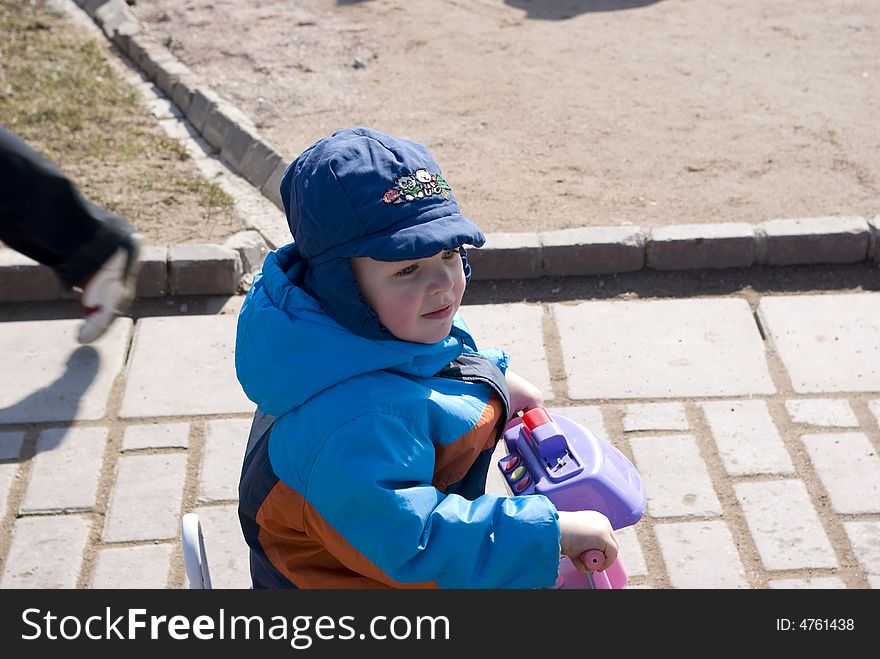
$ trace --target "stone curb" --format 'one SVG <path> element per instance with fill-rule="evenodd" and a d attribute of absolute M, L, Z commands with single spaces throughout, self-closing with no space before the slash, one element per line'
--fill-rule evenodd
<path fill-rule="evenodd" d="M 190 244 L 167 246 L 145 245 L 141 252 L 141 265 L 136 290 L 136 298 L 149 298 L 179 295 L 231 295 L 244 292 L 243 281 L 246 266 L 250 271 L 257 269 L 267 251 L 265 243 L 256 231 L 245 231 L 231 237 L 224 245 L 208 244 Z M 62 287 L 53 270 L 11 249 L 0 247 L 0 303 L 55 300 L 62 299 L 78 299 L 78 294 Z"/>
<path fill-rule="evenodd" d="M 768 265 L 776 266 L 880 262 L 880 214 L 869 220 L 861 217 L 823 217 L 768 220 L 760 223 L 684 224 L 644 230 L 634 225 L 568 229 L 538 233 L 488 233 L 487 247 L 468 251 L 476 280 L 540 278 L 547 276 L 575 276 L 608 275 L 650 269 L 659 271 L 737 268 Z M 162 90 L 227 165 L 282 210 L 278 184 L 289 160 L 262 138 L 250 118 L 215 92 L 199 83 L 194 73 L 142 28 L 123 0 L 74 0 L 139 70 Z M 178 246 L 145 250 L 151 260 L 145 262 L 138 285 L 138 296 L 234 293 L 242 288 L 242 277 L 258 269 L 267 248 L 266 243 L 251 235 L 231 238 L 225 246 Z M 0 302 L 49 299 L 59 296 L 36 265 L 0 253 Z M 22 280 L 26 269 L 33 279 L 26 286 Z"/>
<path fill-rule="evenodd" d="M 645 268 L 660 271 L 830 264 L 852 264 L 869 261 L 880 262 L 880 215 L 870 220 L 860 217 L 828 217 L 770 220 L 754 225 L 744 223 L 671 225 L 644 231 L 637 227 L 601 227 L 563 230 L 541 233 L 511 233 L 487 234 L 487 243 L 494 247 L 469 251 L 469 258 L 475 266 L 474 279 L 523 279 L 550 276 L 576 276 L 605 275 L 637 271 Z"/>

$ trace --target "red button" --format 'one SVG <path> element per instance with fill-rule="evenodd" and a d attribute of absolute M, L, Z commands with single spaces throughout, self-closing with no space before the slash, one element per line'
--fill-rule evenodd
<path fill-rule="evenodd" d="M 504 464 L 504 470 L 508 472 L 513 470 L 520 462 L 520 457 L 516 455 L 510 455 L 507 460 Z"/>
<path fill-rule="evenodd" d="M 525 427 L 529 433 L 535 428 L 551 422 L 551 419 L 547 412 L 542 408 L 534 408 L 522 415 L 522 420 Z"/>
<path fill-rule="evenodd" d="M 519 481 L 515 483 L 515 488 L 517 492 L 521 492 L 529 485 L 530 481 L 530 477 L 527 475 Z"/>

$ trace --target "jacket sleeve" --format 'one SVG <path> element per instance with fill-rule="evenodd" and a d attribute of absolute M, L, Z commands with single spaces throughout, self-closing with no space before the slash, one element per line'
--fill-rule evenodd
<path fill-rule="evenodd" d="M 358 552 L 391 579 L 402 583 L 433 582 L 442 588 L 534 588 L 551 586 L 556 580 L 560 555 L 558 514 L 552 503 L 542 495 L 511 497 L 487 494 L 471 501 L 457 495 L 445 495 L 431 485 L 434 466 L 434 447 L 418 424 L 398 416 L 372 412 L 351 420 L 333 433 L 317 455 L 308 476 L 305 498 L 327 524 Z"/>

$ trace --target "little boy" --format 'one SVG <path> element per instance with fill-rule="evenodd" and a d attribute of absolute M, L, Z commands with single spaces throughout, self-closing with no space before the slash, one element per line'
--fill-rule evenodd
<path fill-rule="evenodd" d="M 483 493 L 493 450 L 506 424 L 517 412 L 544 404 L 539 390 L 507 368 L 508 358 L 502 349 L 479 350 L 458 311 L 470 272 L 464 245 L 480 246 L 486 241 L 481 231 L 461 214 L 450 187 L 425 146 L 365 128 L 343 129 L 315 143 L 289 165 L 281 181 L 281 197 L 295 241 L 269 254 L 240 312 L 236 344 L 236 374 L 249 398 L 275 422 L 264 432 L 252 434 L 240 479 L 239 518 L 251 552 L 251 572 L 254 588 L 524 588 L 549 587 L 555 583 L 561 551 L 583 569 L 582 552 L 599 548 L 610 565 L 617 556 L 617 542 L 607 518 L 594 511 L 558 512 L 544 495 L 509 497 Z"/>

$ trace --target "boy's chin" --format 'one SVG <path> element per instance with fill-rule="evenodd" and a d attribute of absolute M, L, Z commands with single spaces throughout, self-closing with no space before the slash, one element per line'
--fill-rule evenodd
<path fill-rule="evenodd" d="M 431 328 L 431 330 L 421 333 L 416 342 L 426 344 L 433 344 L 444 340 L 450 333 L 452 325 L 451 317 L 449 320 L 445 322 L 445 327 Z"/>

